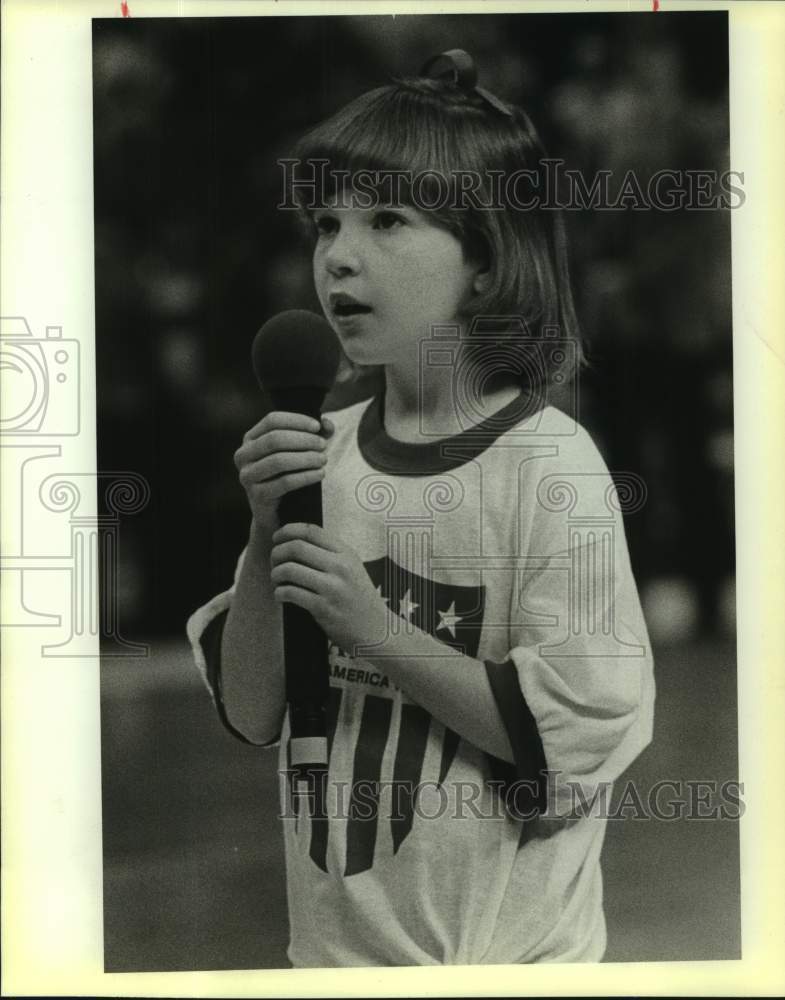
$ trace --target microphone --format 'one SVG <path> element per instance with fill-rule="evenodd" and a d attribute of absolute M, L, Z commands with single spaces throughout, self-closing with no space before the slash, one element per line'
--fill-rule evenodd
<path fill-rule="evenodd" d="M 304 310 L 291 310 L 272 317 L 258 332 L 252 345 L 252 364 L 258 382 L 277 410 L 302 413 L 319 420 L 324 397 L 333 384 L 339 363 L 341 349 L 335 333 L 324 318 Z M 328 642 L 325 633 L 308 611 L 288 602 L 283 602 L 283 630 L 286 698 L 290 716 L 290 768 L 305 779 L 327 769 L 327 750 L 325 705 L 329 692 Z M 303 522 L 322 526 L 322 494 L 321 481 L 289 492 L 279 499 L 278 510 L 280 524 Z"/>

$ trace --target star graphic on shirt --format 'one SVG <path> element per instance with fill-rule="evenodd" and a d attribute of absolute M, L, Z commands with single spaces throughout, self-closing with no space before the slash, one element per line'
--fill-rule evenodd
<path fill-rule="evenodd" d="M 382 589 L 382 585 L 380 583 L 375 589 L 379 595 L 385 602 L 389 602 L 389 597 L 384 594 Z"/>
<path fill-rule="evenodd" d="M 437 631 L 447 628 L 453 637 L 455 637 L 455 625 L 462 620 L 462 616 L 455 615 L 455 602 L 452 601 L 447 611 L 438 611 L 440 621 L 437 627 Z"/>
<path fill-rule="evenodd" d="M 399 615 L 404 616 L 409 621 L 411 621 L 413 613 L 419 606 L 419 604 L 413 603 L 410 598 L 410 590 L 408 589 L 399 603 Z"/>

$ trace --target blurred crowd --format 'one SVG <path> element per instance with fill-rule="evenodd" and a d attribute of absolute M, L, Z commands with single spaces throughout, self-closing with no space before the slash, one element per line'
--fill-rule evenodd
<path fill-rule="evenodd" d="M 481 85 L 528 110 L 550 154 L 589 177 L 601 170 L 647 178 L 658 170 L 728 170 L 727 22 L 724 12 L 636 14 L 478 15 L 94 20 L 94 136 L 97 368 L 99 468 L 139 472 L 149 479 L 153 495 L 147 510 L 123 521 L 120 533 L 120 621 L 129 639 L 181 632 L 188 613 L 229 581 L 248 528 L 247 507 L 231 458 L 246 429 L 262 415 L 250 364 L 250 341 L 265 319 L 286 308 L 319 309 L 311 284 L 310 261 L 288 213 L 277 211 L 281 173 L 275 162 L 304 130 L 361 92 L 417 70 L 428 56 L 455 46 L 470 50 L 479 65 Z M 647 503 L 626 521 L 631 556 L 654 639 L 662 642 L 733 630 L 734 556 L 730 211 L 580 211 L 567 214 L 574 288 L 591 364 L 579 381 L 580 419 L 591 431 L 612 470 L 638 473 L 648 485 Z"/>

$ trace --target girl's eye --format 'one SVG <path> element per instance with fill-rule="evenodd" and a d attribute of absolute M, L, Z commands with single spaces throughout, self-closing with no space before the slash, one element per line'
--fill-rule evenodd
<path fill-rule="evenodd" d="M 311 217 L 315 231 L 320 235 L 330 235 L 337 231 L 338 225 L 337 219 L 332 216 L 326 215 L 315 217 Z"/>
<path fill-rule="evenodd" d="M 406 221 L 403 216 L 395 212 L 389 211 L 379 211 L 374 218 L 374 227 L 383 230 L 388 230 L 396 228 L 399 224 L 403 225 Z"/>

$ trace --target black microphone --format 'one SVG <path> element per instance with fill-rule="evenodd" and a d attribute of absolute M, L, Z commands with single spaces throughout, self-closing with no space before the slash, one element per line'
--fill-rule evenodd
<path fill-rule="evenodd" d="M 319 420 L 324 397 L 333 384 L 340 359 L 340 345 L 332 329 L 322 317 L 304 310 L 291 310 L 272 317 L 257 333 L 252 346 L 252 364 L 258 382 L 276 410 L 302 413 Z M 325 770 L 327 763 L 325 705 L 329 691 L 328 645 L 325 633 L 308 611 L 288 602 L 283 603 L 283 628 L 286 696 L 290 719 L 290 767 L 295 774 L 306 776 Z M 278 502 L 280 524 L 303 522 L 322 526 L 322 496 L 321 481 L 286 493 Z"/>

